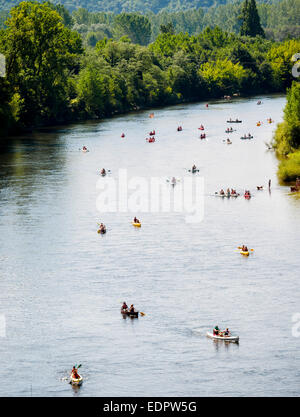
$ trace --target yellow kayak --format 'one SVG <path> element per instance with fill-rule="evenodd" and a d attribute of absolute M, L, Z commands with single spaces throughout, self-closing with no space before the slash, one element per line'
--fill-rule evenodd
<path fill-rule="evenodd" d="M 249 251 L 240 251 L 240 254 L 244 256 L 249 256 Z"/>
<path fill-rule="evenodd" d="M 134 223 L 133 221 L 132 225 L 136 227 L 141 227 L 141 223 Z"/>

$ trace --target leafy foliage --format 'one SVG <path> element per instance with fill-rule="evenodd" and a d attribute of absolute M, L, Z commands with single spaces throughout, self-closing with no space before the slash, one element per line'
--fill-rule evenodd
<path fill-rule="evenodd" d="M 256 36 L 260 36 L 264 37 L 265 35 L 264 31 L 261 26 L 260 22 L 260 18 L 257 9 L 255 0 L 245 0 L 242 8 L 242 12 L 241 16 L 242 22 L 240 33 L 243 36 L 250 36 L 254 37 Z"/>
<path fill-rule="evenodd" d="M 300 40 L 293 40 L 279 43 L 259 37 L 248 37 L 226 32 L 218 27 L 207 27 L 198 34 L 178 33 L 174 21 L 161 21 L 162 33 L 148 46 L 151 19 L 138 14 L 122 14 L 118 16 L 104 13 L 90 13 L 81 8 L 70 16 L 66 9 L 47 3 L 23 2 L 12 10 L 5 29 L 0 30 L 0 52 L 6 55 L 8 76 L 0 79 L 0 120 L 2 129 L 22 128 L 55 122 L 88 118 L 100 118 L 134 109 L 208 98 L 239 93 L 243 94 L 282 91 L 291 85 L 291 56 L 300 50 Z M 296 123 L 292 130 L 288 130 L 289 139 L 285 142 L 291 147 L 297 145 L 290 137 L 295 137 Z M 85 34 L 85 51 L 82 47 L 81 34 Z M 196 16 L 205 16 L 200 8 Z M 93 29 L 86 32 L 86 27 Z"/>

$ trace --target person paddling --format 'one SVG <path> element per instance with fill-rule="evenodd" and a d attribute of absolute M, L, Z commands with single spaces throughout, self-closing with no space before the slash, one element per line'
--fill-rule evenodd
<path fill-rule="evenodd" d="M 103 168 L 102 167 L 101 174 L 103 176 L 107 175 L 106 174 L 106 170 Z"/>
<path fill-rule="evenodd" d="M 224 334 L 225 337 L 229 337 L 231 334 L 228 328 L 226 328 L 226 329 L 223 334 Z"/>
<path fill-rule="evenodd" d="M 138 220 L 135 216 L 133 222 L 136 223 L 140 223 L 139 218 Z"/>
<path fill-rule="evenodd" d="M 79 373 L 78 375 L 78 370 L 74 365 L 71 372 L 71 377 L 75 379 L 79 379 L 80 377 Z"/>
<path fill-rule="evenodd" d="M 219 335 L 220 330 L 217 324 L 213 330 L 213 335 L 217 335 L 215 336 Z"/>
<path fill-rule="evenodd" d="M 98 233 L 104 234 L 105 232 L 106 234 L 106 227 L 102 222 L 99 227 Z"/>
<path fill-rule="evenodd" d="M 126 303 L 127 302 L 123 302 L 122 308 L 121 309 L 123 312 L 127 312 L 128 311 L 128 307 Z"/>

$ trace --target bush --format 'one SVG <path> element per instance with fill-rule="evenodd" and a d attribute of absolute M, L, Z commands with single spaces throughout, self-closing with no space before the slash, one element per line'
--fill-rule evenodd
<path fill-rule="evenodd" d="M 278 176 L 280 181 L 282 182 L 286 182 L 295 181 L 297 177 L 300 177 L 300 151 L 298 151 L 288 155 L 288 158 L 281 161 L 278 170 Z"/>

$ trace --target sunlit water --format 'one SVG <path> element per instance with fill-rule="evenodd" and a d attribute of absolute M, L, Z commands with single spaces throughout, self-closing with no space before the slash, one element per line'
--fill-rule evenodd
<path fill-rule="evenodd" d="M 203 103 L 183 105 L 156 110 L 154 120 L 148 117 L 149 111 L 134 113 L 99 122 L 79 124 L 37 133 L 10 141 L 0 156 L 0 314 L 6 318 L 6 337 L 0 337 L 1 379 L 0 395 L 17 396 L 152 396 L 299 395 L 300 382 L 299 339 L 292 335 L 292 316 L 299 311 L 299 263 L 300 201 L 288 194 L 289 189 L 278 185 L 276 174 L 278 162 L 274 154 L 266 149 L 265 143 L 271 140 L 275 125 L 266 123 L 267 116 L 281 122 L 285 97 L 262 97 L 263 104 L 258 107 L 256 98 L 230 102 L 212 102 L 207 110 Z M 103 167 L 111 170 L 110 178 L 117 178 L 119 168 L 128 168 L 128 176 L 160 176 L 181 178 L 190 175 L 186 170 L 194 163 L 198 166 L 205 183 L 204 218 L 201 223 L 186 223 L 184 213 L 111 213 L 101 215 L 96 208 L 98 172 Z M 216 343 L 205 336 L 216 323 L 221 327 L 229 326 L 233 333 L 240 335 L 240 344 Z M 81 373 L 85 380 L 80 390 L 74 390 L 64 379 L 74 363 L 82 363 Z M 220 199 L 213 194 L 221 188 L 234 187 L 240 192 L 250 188 L 254 198 Z M 137 320 L 123 319 L 120 313 L 121 302 L 125 300 L 147 314 Z M 231 125 L 239 131 L 225 135 L 228 117 L 243 119 L 242 125 Z M 248 258 L 242 257 L 235 249 L 244 242 L 256 251 Z M 108 231 L 104 237 L 96 233 L 99 220 L 106 224 Z M 145 141 L 148 132 L 155 128 L 157 141 L 151 144 Z M 142 220 L 142 229 L 132 228 L 131 221 L 135 214 Z M 205 124 L 207 140 L 199 140 L 199 123 Z M 249 131 L 255 136 L 250 142 L 238 138 Z M 85 154 L 77 150 L 84 144 L 91 150 Z M 228 146 L 223 142 L 229 136 L 234 144 Z M 256 185 L 265 185 L 264 191 L 256 191 Z M 271 192 L 266 188 L 269 178 L 272 182 Z M 182 124 L 183 132 L 176 132 L 177 125 Z M 255 125 L 258 120 L 265 122 L 260 128 Z M 121 139 L 123 130 L 127 137 Z"/>

